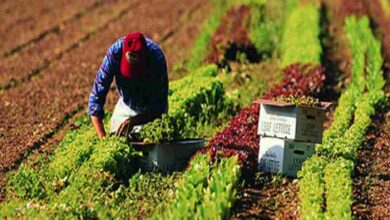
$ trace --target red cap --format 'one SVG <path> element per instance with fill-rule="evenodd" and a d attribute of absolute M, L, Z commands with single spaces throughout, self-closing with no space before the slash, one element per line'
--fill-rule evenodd
<path fill-rule="evenodd" d="M 121 73 L 123 77 L 131 79 L 132 78 L 138 78 L 143 75 L 146 71 L 146 60 L 147 52 L 146 39 L 142 33 L 134 32 L 136 33 L 131 33 L 126 36 L 123 47 L 123 51 L 121 61 Z"/>

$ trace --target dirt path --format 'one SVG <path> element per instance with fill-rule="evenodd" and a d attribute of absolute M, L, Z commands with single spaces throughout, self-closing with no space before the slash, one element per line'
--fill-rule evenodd
<path fill-rule="evenodd" d="M 50 33 L 57 31 L 62 24 L 78 18 L 87 12 L 103 3 L 103 0 L 88 0 L 72 1 L 68 0 L 50 1 L 29 1 L 24 1 L 5 11 L 5 13 L 1 13 L 1 17 L 0 38 L 1 42 L 0 47 L 0 55 L 9 55 L 32 43 L 33 43 Z"/>
<path fill-rule="evenodd" d="M 352 209 L 354 214 L 357 219 L 390 219 L 390 200 L 389 196 L 390 192 L 390 161 L 389 157 L 390 153 L 390 105 L 374 118 L 373 122 L 368 130 L 365 143 L 358 153 L 359 158 L 356 164 L 355 176 L 353 184 L 354 188 L 354 194 L 355 202 Z M 388 94 L 390 94 L 390 86 L 388 86 Z"/>
<path fill-rule="evenodd" d="M 108 1 L 86 12 L 82 16 L 64 23 L 55 32 L 49 33 L 44 37 L 38 41 L 27 46 L 11 56 L 5 59 L 0 61 L 0 89 L 6 89 L 20 85 L 24 82 L 29 80 L 33 77 L 36 78 L 46 68 L 53 62 L 61 58 L 66 53 L 78 47 L 84 42 L 88 40 L 93 35 L 97 35 L 107 27 L 111 23 L 119 19 L 130 10 L 139 6 L 143 1 L 138 0 L 130 2 L 125 0 L 119 0 L 115 1 Z"/>
<path fill-rule="evenodd" d="M 136 30 L 144 32 L 148 36 L 159 36 L 162 40 L 173 31 L 178 30 L 180 26 L 180 17 L 193 8 L 207 1 L 203 0 L 194 1 L 160 0 L 150 0 L 145 4 L 140 5 L 137 10 L 131 11 L 115 22 L 110 24 L 106 29 L 97 36 L 92 37 L 77 48 L 64 55 L 59 62 L 54 63 L 44 70 L 41 77 L 26 83 L 21 87 L 10 89 L 0 95 L 0 151 L 0 172 L 4 172 L 11 168 L 12 164 L 22 159 L 29 149 L 39 146 L 59 128 L 64 124 L 65 119 L 72 116 L 79 110 L 85 107 L 93 79 L 106 50 L 112 42 L 130 30 Z"/>

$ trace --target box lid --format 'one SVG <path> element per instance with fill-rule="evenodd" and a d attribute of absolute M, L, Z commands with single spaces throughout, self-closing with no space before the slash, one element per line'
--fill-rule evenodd
<path fill-rule="evenodd" d="M 259 99 L 255 101 L 254 102 L 254 103 L 261 104 L 269 105 L 274 106 L 285 107 L 298 106 L 295 104 L 291 103 L 281 102 L 273 100 L 265 99 Z M 311 108 L 325 110 L 326 110 L 333 104 L 330 102 L 320 102 L 321 106 L 322 107 L 309 107 Z M 301 106 L 304 107 L 308 107 L 306 106 Z"/>

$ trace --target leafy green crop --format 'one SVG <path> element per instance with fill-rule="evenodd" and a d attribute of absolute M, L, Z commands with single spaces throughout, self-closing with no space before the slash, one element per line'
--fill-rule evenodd
<path fill-rule="evenodd" d="M 217 164 L 209 166 L 209 155 L 198 154 L 191 162 L 189 169 L 183 174 L 182 178 L 178 184 L 175 195 L 175 199 L 170 203 L 168 207 L 160 207 L 160 209 L 154 213 L 154 219 L 225 219 L 229 217 L 229 209 L 234 203 L 236 191 L 235 188 L 237 186 L 240 176 L 240 166 L 239 168 L 237 157 L 225 158 L 221 159 Z"/>
<path fill-rule="evenodd" d="M 253 1 L 252 5 L 250 27 L 249 32 L 249 36 L 251 41 L 255 46 L 259 54 L 268 54 L 272 55 L 273 52 L 280 53 L 281 47 L 280 49 L 279 43 L 281 40 L 283 33 L 284 25 L 286 18 L 286 14 L 289 14 L 291 8 L 297 4 L 297 0 L 280 0 L 278 1 Z"/>
<path fill-rule="evenodd" d="M 143 137 L 143 141 L 149 143 L 149 142 L 153 143 L 158 142 L 170 142 L 175 140 L 196 138 L 200 135 L 195 127 L 196 123 L 194 117 L 190 117 L 187 113 L 180 117 L 180 115 L 174 116 L 163 114 L 161 118 L 157 119 L 152 122 L 145 125 L 141 131 L 141 136 Z"/>
<path fill-rule="evenodd" d="M 300 202 L 299 207 L 301 215 L 301 219 L 305 219 L 309 220 L 314 219 L 324 219 L 322 207 L 323 202 L 324 186 L 325 184 L 323 178 L 325 166 L 328 164 L 328 160 L 324 157 L 313 156 L 309 160 L 305 161 L 302 167 L 302 170 L 298 172 L 298 177 L 300 177 L 299 186 L 299 194 Z"/>
<path fill-rule="evenodd" d="M 177 181 L 182 175 L 179 173 L 174 173 L 168 176 L 164 176 L 159 173 L 144 173 L 146 174 L 137 173 L 130 178 L 128 188 L 122 185 L 119 189 L 115 191 L 114 201 L 110 206 L 109 211 L 103 219 L 112 218 L 128 218 L 133 216 L 151 217 L 154 211 L 161 207 L 165 206 L 173 199 L 175 190 L 175 185 Z"/>
<path fill-rule="evenodd" d="M 0 208 L 0 211 L 14 209 L 14 212 L 3 211 L 11 215 L 8 217 L 32 217 L 36 218 L 40 215 L 62 217 L 67 218 L 71 216 L 76 217 L 83 217 L 87 218 L 96 217 L 98 208 L 102 206 L 113 188 L 121 181 L 126 180 L 134 170 L 134 166 L 131 166 L 131 160 L 137 153 L 131 149 L 124 138 L 108 137 L 100 141 L 91 142 L 88 135 L 84 136 L 80 132 L 76 142 L 71 135 L 67 136 L 61 146 L 54 155 L 54 160 L 47 166 L 38 171 L 22 166 L 12 178 L 10 182 L 9 193 L 16 192 L 19 196 L 7 204 L 3 204 Z M 69 152 L 71 156 L 72 151 L 77 149 L 76 144 L 80 144 L 80 149 L 86 149 L 82 145 L 90 145 L 91 151 L 87 158 L 81 159 L 82 163 L 78 163 L 80 160 L 73 158 L 66 159 L 64 152 Z M 71 171 L 60 173 L 56 173 L 55 166 L 60 159 L 63 163 L 63 167 L 72 167 Z M 30 201 L 34 201 L 34 206 L 28 207 Z M 86 131 L 93 128 L 91 126 Z M 57 152 L 59 157 L 55 157 Z M 79 132 L 84 130 L 82 127 Z M 66 142 L 70 140 L 74 140 L 71 142 Z"/>
<path fill-rule="evenodd" d="M 282 57 L 281 66 L 285 67 L 298 62 L 303 63 L 309 63 L 320 64 L 322 51 L 321 44 L 319 39 L 320 29 L 319 25 L 320 21 L 320 13 L 318 9 L 315 5 L 309 4 L 303 4 L 297 6 L 293 9 L 287 19 L 282 40 Z"/>
<path fill-rule="evenodd" d="M 365 132 L 371 121 L 370 117 L 375 113 L 375 108 L 381 105 L 385 101 L 386 97 L 383 91 L 383 87 L 385 82 L 382 73 L 381 68 L 383 61 L 380 50 L 381 46 L 379 42 L 375 39 L 369 27 L 368 18 L 364 17 L 357 21 L 355 17 L 349 17 L 346 21 L 346 25 L 345 29 L 347 33 L 353 55 L 352 64 L 352 82 L 340 98 L 339 104 L 335 111 L 334 117 L 334 121 L 331 126 L 324 134 L 323 144 L 317 146 L 317 151 L 323 154 L 330 156 L 341 155 L 347 158 L 352 159 L 356 158 L 357 150 L 363 141 Z M 352 119 L 354 120 L 351 126 Z"/>
<path fill-rule="evenodd" d="M 203 193 L 203 189 L 207 184 L 207 180 L 210 173 L 209 158 L 208 154 L 204 155 L 198 154 L 191 162 L 189 169 L 184 173 L 176 189 L 175 198 L 169 206 L 154 213 L 154 219 L 192 219 L 196 211 L 196 207 L 201 201 Z"/>
<path fill-rule="evenodd" d="M 77 169 L 89 158 L 93 151 L 94 143 L 97 143 L 97 138 L 95 133 L 88 122 L 86 121 L 87 117 L 84 117 L 75 123 L 79 128 L 76 130 L 68 132 L 64 139 L 59 145 L 54 154 L 50 163 L 42 165 L 41 169 L 28 167 L 22 164 L 16 172 L 11 174 L 10 180 L 7 184 L 7 189 L 10 194 L 16 193 L 20 199 L 43 199 L 50 194 L 52 194 L 64 185 L 72 171 Z M 85 142 L 91 143 L 86 145 Z"/>
<path fill-rule="evenodd" d="M 385 103 L 386 99 L 383 88 L 385 82 L 382 73 L 381 68 L 383 61 L 380 50 L 381 46 L 379 42 L 375 39 L 369 26 L 369 22 L 367 17 L 358 20 L 354 17 L 349 17 L 346 21 L 346 25 L 345 30 L 347 33 L 352 54 L 352 82 L 341 96 L 334 115 L 334 121 L 331 126 L 324 134 L 323 144 L 316 146 L 318 154 L 330 161 L 325 170 L 323 165 L 315 164 L 319 157 L 315 156 L 306 162 L 301 175 L 300 190 L 302 213 L 301 217 L 308 219 L 313 218 L 324 219 L 352 219 L 352 215 L 351 208 L 353 200 L 352 195 L 352 182 L 351 178 L 354 166 L 353 162 L 357 157 L 357 153 L 358 149 L 364 141 L 366 131 L 371 123 L 371 118 L 375 113 L 376 109 Z M 308 181 L 313 175 L 307 171 L 307 166 L 314 166 L 315 169 L 320 170 L 313 181 Z M 326 199 L 326 214 L 322 211 L 324 191 Z M 309 192 L 316 192 L 315 197 Z"/>
<path fill-rule="evenodd" d="M 305 95 L 297 97 L 295 96 L 289 95 L 291 96 L 285 96 L 281 95 L 283 96 L 279 96 L 272 99 L 279 102 L 289 103 L 301 106 L 314 107 L 321 107 L 321 103 L 319 100 L 319 99 L 309 96 L 305 96 Z"/>
<path fill-rule="evenodd" d="M 236 187 L 238 183 L 240 176 L 240 169 L 237 157 L 232 157 L 230 158 L 224 158 L 219 161 L 218 166 L 213 169 L 210 177 L 208 180 L 208 185 L 206 189 L 204 189 L 202 203 L 198 205 L 196 212 L 196 219 L 229 219 L 229 211 L 233 204 L 235 200 L 236 192 Z"/>
<path fill-rule="evenodd" d="M 334 161 L 328 164 L 325 169 L 325 173 L 324 180 L 325 178 L 326 201 L 327 207 L 325 215 L 326 219 L 352 219 L 352 212 L 351 207 L 353 202 L 352 187 L 352 180 L 351 178 L 354 167 L 354 165 L 352 161 L 340 157 Z"/>
<path fill-rule="evenodd" d="M 217 73 L 217 65 L 208 65 L 197 70 L 193 73 L 179 80 L 175 81 L 170 84 L 169 97 L 169 110 L 168 114 L 145 125 L 141 131 L 141 136 L 145 142 L 167 142 L 175 140 L 199 137 L 199 134 L 197 130 L 198 124 L 202 124 L 207 123 L 218 117 L 221 112 L 229 112 L 226 114 L 233 114 L 233 104 L 230 100 L 226 98 L 223 84 L 215 77 Z"/>

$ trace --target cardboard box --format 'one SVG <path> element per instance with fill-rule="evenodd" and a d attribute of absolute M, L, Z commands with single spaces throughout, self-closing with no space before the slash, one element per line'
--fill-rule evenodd
<path fill-rule="evenodd" d="M 176 171 L 184 170 L 189 160 L 194 153 L 198 150 L 204 147 L 205 139 L 194 139 L 192 140 L 185 140 L 176 142 L 168 143 L 152 143 L 134 142 L 130 143 L 135 147 L 136 150 L 142 151 L 143 155 L 138 161 L 138 165 L 142 170 L 147 171 L 158 171 L 164 173 L 170 173 Z"/>
<path fill-rule="evenodd" d="M 314 151 L 314 147 L 315 143 L 302 142 L 298 142 L 293 140 L 284 139 L 269 137 L 260 137 L 260 145 L 258 161 L 258 170 L 263 172 L 278 173 L 292 177 L 296 177 L 297 173 L 301 168 L 304 161 L 313 155 Z"/>
<path fill-rule="evenodd" d="M 321 103 L 322 107 L 312 107 L 298 106 L 294 104 L 277 102 L 270 100 L 259 100 L 255 102 L 260 103 L 260 108 L 258 130 L 258 134 L 263 136 L 284 138 L 299 141 L 321 143 L 326 110 L 330 107 L 331 103 Z"/>

